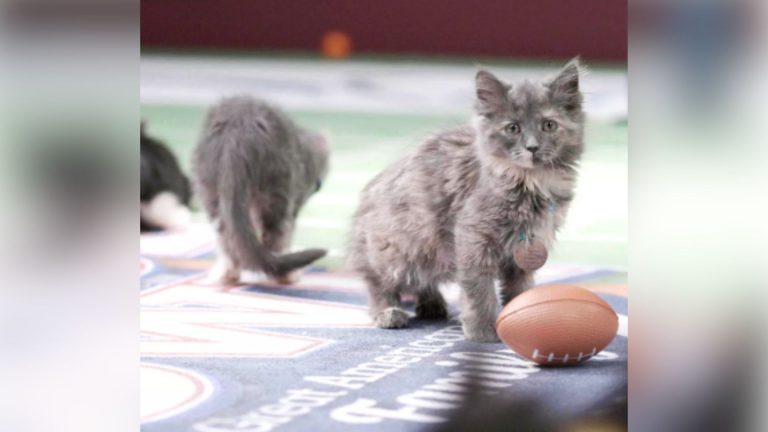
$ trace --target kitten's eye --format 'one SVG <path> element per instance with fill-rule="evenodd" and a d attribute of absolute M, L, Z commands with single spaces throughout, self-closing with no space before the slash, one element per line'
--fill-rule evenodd
<path fill-rule="evenodd" d="M 558 126 L 558 125 L 555 121 L 547 119 L 542 122 L 542 130 L 546 132 L 553 132 L 557 130 Z"/>
<path fill-rule="evenodd" d="M 520 129 L 521 131 L 519 124 L 515 123 L 511 123 L 506 126 L 506 128 L 507 132 L 511 134 L 516 134 L 520 133 Z"/>

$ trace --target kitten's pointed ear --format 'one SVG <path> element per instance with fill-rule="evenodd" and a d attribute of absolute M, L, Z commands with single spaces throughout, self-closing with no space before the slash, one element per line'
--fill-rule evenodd
<path fill-rule="evenodd" d="M 482 69 L 477 72 L 475 80 L 476 84 L 476 99 L 475 108 L 478 114 L 487 115 L 497 112 L 503 109 L 507 98 L 507 93 L 510 87 L 501 81 L 488 71 Z"/>
<path fill-rule="evenodd" d="M 583 99 L 580 89 L 580 78 L 583 72 L 583 67 L 578 56 L 567 63 L 554 78 L 547 83 L 551 95 L 554 102 L 562 106 L 569 111 L 577 110 L 581 108 Z"/>

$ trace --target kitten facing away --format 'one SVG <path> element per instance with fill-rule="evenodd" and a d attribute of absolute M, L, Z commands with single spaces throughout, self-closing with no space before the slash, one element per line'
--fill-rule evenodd
<path fill-rule="evenodd" d="M 140 232 L 178 228 L 186 224 L 190 219 L 190 212 L 188 208 L 191 197 L 191 187 L 188 179 L 183 173 L 173 153 L 160 141 L 147 135 L 145 122 L 141 122 L 140 131 Z"/>
<path fill-rule="evenodd" d="M 446 304 L 437 287 L 444 282 L 457 281 L 463 289 L 461 319 L 465 335 L 470 340 L 488 342 L 499 341 L 494 327 L 498 303 L 493 281 L 500 281 L 503 305 L 532 284 L 532 272 L 522 270 L 513 260 L 512 251 L 518 242 L 535 238 L 549 249 L 553 244 L 556 230 L 563 224 L 573 194 L 578 164 L 583 148 L 584 116 L 579 81 L 581 70 L 578 59 L 573 59 L 553 78 L 538 82 L 524 81 L 510 86 L 483 69 L 476 73 L 475 115 L 472 124 L 443 131 L 427 140 L 402 159 L 389 166 L 365 187 L 353 221 L 348 256 L 350 265 L 364 276 L 369 291 L 370 313 L 376 325 L 383 328 L 405 327 L 410 316 L 401 308 L 400 295 L 409 291 L 417 295 L 416 316 L 423 319 L 447 319 Z"/>
<path fill-rule="evenodd" d="M 325 255 L 325 250 L 313 249 L 292 253 L 285 253 L 290 244 L 299 211 L 311 195 L 318 190 L 328 171 L 329 148 L 323 136 L 299 127 L 280 110 L 264 102 L 248 96 L 238 96 L 225 99 L 209 111 L 201 138 L 194 154 L 194 166 L 197 190 L 203 206 L 217 230 L 218 240 L 218 259 L 210 274 L 210 279 L 226 283 L 238 282 L 243 271 L 262 273 L 283 283 L 292 282 L 298 274 L 294 272 Z"/>

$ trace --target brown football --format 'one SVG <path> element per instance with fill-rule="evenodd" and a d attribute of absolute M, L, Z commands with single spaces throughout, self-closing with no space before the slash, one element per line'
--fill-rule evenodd
<path fill-rule="evenodd" d="M 571 365 L 583 362 L 603 350 L 614 338 L 618 329 L 618 316 L 608 303 L 595 294 L 583 288 L 570 285 L 547 285 L 530 289 L 511 300 L 503 309 L 497 319 L 496 326 L 499 337 L 516 353 L 541 365 L 556 366 Z"/>

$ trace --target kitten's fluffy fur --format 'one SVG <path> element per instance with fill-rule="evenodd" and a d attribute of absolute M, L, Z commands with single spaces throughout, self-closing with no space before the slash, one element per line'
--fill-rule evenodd
<path fill-rule="evenodd" d="M 576 58 L 553 78 L 542 82 L 523 82 L 510 86 L 483 69 L 476 74 L 476 117 L 471 125 L 448 130 L 429 139 L 404 158 L 390 166 L 367 185 L 354 218 L 349 255 L 350 264 L 363 274 L 369 288 L 371 316 L 381 328 L 398 328 L 407 325 L 408 316 L 400 304 L 400 295 L 407 290 L 417 293 L 417 317 L 446 319 L 446 304 L 438 289 L 438 284 L 454 280 L 459 282 L 463 291 L 462 322 L 465 335 L 473 341 L 498 341 L 494 323 L 498 304 L 494 286 L 494 279 L 500 280 L 503 304 L 532 285 L 532 274 L 521 270 L 512 260 L 512 249 L 519 238 L 537 238 L 549 248 L 553 244 L 555 232 L 562 223 L 573 194 L 577 164 L 583 149 L 584 116 L 579 85 L 580 66 Z"/>
<path fill-rule="evenodd" d="M 188 180 L 181 170 L 173 153 L 160 141 L 147 135 L 145 123 L 142 121 L 140 129 L 140 231 L 148 231 L 177 228 L 188 222 L 190 215 L 188 207 L 191 196 L 191 188 Z"/>
<path fill-rule="evenodd" d="M 194 162 L 198 192 L 204 207 L 217 229 L 219 244 L 219 260 L 211 272 L 211 278 L 223 282 L 238 282 L 242 271 L 261 272 L 282 282 L 291 282 L 294 277 L 291 273 L 323 256 L 326 251 L 317 249 L 284 254 L 290 244 L 298 212 L 310 196 L 317 191 L 327 172 L 329 150 L 324 138 L 317 134 L 298 127 L 280 110 L 262 101 L 246 96 L 226 98 L 209 111 L 202 136 L 194 154 Z"/>

